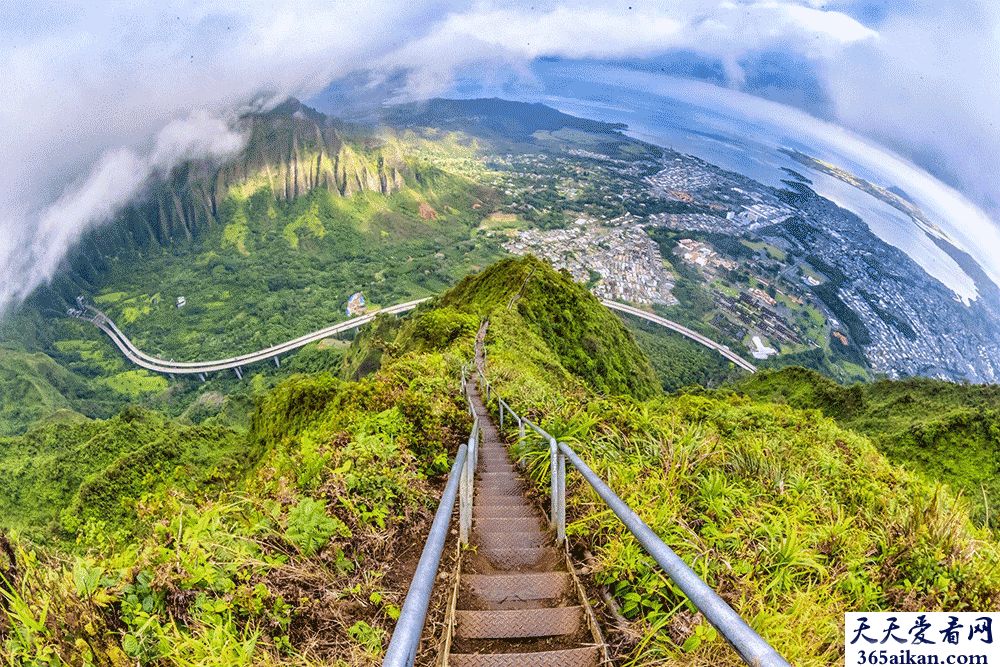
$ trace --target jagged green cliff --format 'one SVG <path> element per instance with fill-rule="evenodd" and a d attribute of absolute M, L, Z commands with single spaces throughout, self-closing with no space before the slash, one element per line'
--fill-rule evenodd
<path fill-rule="evenodd" d="M 165 253 L 177 257 L 208 252 L 238 260 L 267 249 L 252 245 L 245 217 L 258 212 L 281 224 L 280 231 L 293 240 L 299 227 L 322 238 L 315 215 L 305 221 L 297 208 L 293 220 L 280 219 L 312 194 L 322 192 L 346 220 L 366 237 L 363 241 L 379 247 L 400 240 L 404 251 L 412 252 L 414 243 L 425 251 L 410 257 L 431 256 L 439 249 L 419 242 L 424 237 L 452 240 L 469 239 L 470 225 L 492 212 L 492 195 L 484 188 L 446 173 L 416 155 L 420 152 L 390 130 L 353 127 L 319 113 L 292 99 L 265 113 L 247 114 L 236 127 L 248 138 L 242 151 L 220 166 L 207 162 L 186 162 L 161 177 L 151 179 L 144 199 L 125 208 L 116 218 L 83 240 L 68 261 L 70 270 L 57 277 L 50 288 L 42 288 L 29 305 L 60 312 L 79 294 L 95 294 L 117 283 Z M 328 263 L 339 258 L 324 256 Z"/>
<path fill-rule="evenodd" d="M 264 184 L 279 200 L 290 201 L 319 188 L 337 192 L 340 196 L 349 197 L 360 192 L 376 192 L 386 195 L 405 187 L 406 179 L 414 179 L 415 171 L 399 146 L 364 135 L 352 137 L 342 122 L 325 116 L 294 100 L 289 100 L 267 113 L 247 116 L 243 119 L 240 129 L 249 136 L 247 148 L 219 170 L 214 181 L 214 203 L 216 207 L 235 191 L 250 195 Z"/>

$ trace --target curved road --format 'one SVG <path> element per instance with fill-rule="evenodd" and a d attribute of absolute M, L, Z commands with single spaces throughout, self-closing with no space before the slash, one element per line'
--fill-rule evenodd
<path fill-rule="evenodd" d="M 398 314 L 410 311 L 431 297 L 427 297 L 384 308 L 304 335 L 292 340 L 254 352 L 219 360 L 200 362 L 177 362 L 160 359 L 141 352 L 109 317 L 94 307 L 81 303 L 81 310 L 71 309 L 71 314 L 75 317 L 91 322 L 107 334 L 112 341 L 130 361 L 145 369 L 166 374 L 183 374 L 203 376 L 207 373 L 233 369 L 239 376 L 243 366 L 273 358 L 277 361 L 279 356 L 329 336 L 361 326 L 373 320 L 380 314 Z M 752 373 L 756 372 L 756 367 L 724 346 L 699 333 L 679 324 L 624 303 L 604 299 L 600 302 L 610 309 L 645 319 L 681 334 L 711 349 L 715 350 L 741 368 Z"/>
<path fill-rule="evenodd" d="M 193 374 L 200 375 L 211 372 L 233 369 L 239 374 L 242 366 L 272 358 L 297 349 L 317 340 L 358 327 L 371 321 L 381 314 L 398 314 L 409 311 L 431 297 L 427 297 L 385 308 L 324 328 L 289 341 L 254 352 L 226 359 L 202 362 L 177 362 L 164 360 L 144 354 L 134 346 L 125 334 L 121 332 L 112 320 L 92 306 L 85 305 L 83 310 L 74 310 L 70 313 L 75 317 L 89 321 L 105 332 L 128 359 L 137 365 L 148 370 L 168 374 Z"/>
<path fill-rule="evenodd" d="M 699 333 L 676 323 L 630 305 L 601 298 L 601 303 L 610 309 L 615 310 L 639 317 L 660 325 L 677 332 L 711 349 L 715 350 L 741 368 L 755 374 L 758 368 L 730 350 L 729 346 L 721 345 Z"/>

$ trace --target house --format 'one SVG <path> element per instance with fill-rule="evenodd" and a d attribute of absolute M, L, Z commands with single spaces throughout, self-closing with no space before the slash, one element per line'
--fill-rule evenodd
<path fill-rule="evenodd" d="M 348 301 L 346 312 L 347 316 L 356 316 L 364 314 L 366 311 L 366 304 L 362 293 L 358 292 L 351 295 Z"/>

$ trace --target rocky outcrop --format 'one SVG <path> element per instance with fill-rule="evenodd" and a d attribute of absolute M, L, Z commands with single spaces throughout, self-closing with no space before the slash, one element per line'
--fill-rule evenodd
<path fill-rule="evenodd" d="M 268 113 L 251 115 L 242 119 L 243 131 L 249 134 L 248 146 L 239 156 L 219 169 L 214 185 L 214 202 L 216 206 L 236 189 L 269 187 L 278 200 L 292 200 L 317 188 L 325 188 L 346 197 L 365 190 L 388 194 L 403 187 L 408 168 L 401 154 L 393 146 L 379 145 L 369 137 L 357 138 L 356 143 L 369 149 L 362 154 L 344 140 L 345 128 L 341 123 L 316 112 L 294 100 L 290 100 Z"/>
<path fill-rule="evenodd" d="M 102 226 L 82 241 L 68 260 L 69 276 L 73 284 L 67 287 L 71 302 L 72 294 L 94 282 L 107 267 L 104 258 L 127 252 L 142 254 L 148 249 L 196 239 L 214 225 L 219 205 L 234 192 L 249 196 L 263 187 L 268 187 L 277 201 L 291 201 L 317 188 L 324 188 L 347 198 L 359 192 L 391 193 L 404 187 L 407 178 L 416 176 L 405 160 L 400 145 L 390 138 L 381 139 L 359 132 L 353 132 L 337 119 L 330 118 L 292 99 L 265 113 L 247 115 L 240 120 L 241 128 L 248 136 L 247 145 L 241 153 L 222 166 L 205 162 L 187 162 L 173 169 L 170 174 L 151 179 L 143 199 L 125 208 L 110 225 Z"/>

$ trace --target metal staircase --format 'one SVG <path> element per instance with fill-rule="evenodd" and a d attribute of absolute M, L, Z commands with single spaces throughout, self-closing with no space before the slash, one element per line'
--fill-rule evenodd
<path fill-rule="evenodd" d="M 565 545 L 566 467 L 571 464 L 676 585 L 748 665 L 760 667 L 789 667 L 788 663 L 655 534 L 572 449 L 517 412 L 494 392 L 483 370 L 485 323 L 477 338 L 475 372 L 462 371 L 462 383 L 474 421 L 468 444 L 460 446 L 423 552 L 383 662 L 383 667 L 412 667 L 455 502 L 459 500 L 459 542 L 467 547 L 461 550 L 439 658 L 440 667 L 533 667 L 540 666 L 593 667 L 611 665 L 607 650 L 584 591 L 576 576 Z M 550 445 L 551 508 L 546 519 L 531 498 L 531 486 L 522 478 L 486 408 L 492 399 L 496 401 L 500 427 L 516 422 L 519 440 L 524 440 L 528 428 Z M 485 387 L 486 402 L 479 393 Z"/>
<path fill-rule="evenodd" d="M 556 544 L 556 535 L 533 502 L 527 496 L 528 487 L 515 465 L 511 462 L 475 385 L 466 388 L 480 427 L 480 435 L 470 544 L 460 561 L 448 633 L 441 661 L 442 667 L 538 667 L 552 665 L 571 667 L 596 667 L 608 657 L 588 603 L 573 573 L 564 547 Z M 478 345 L 477 366 L 482 362 L 481 349 Z"/>

